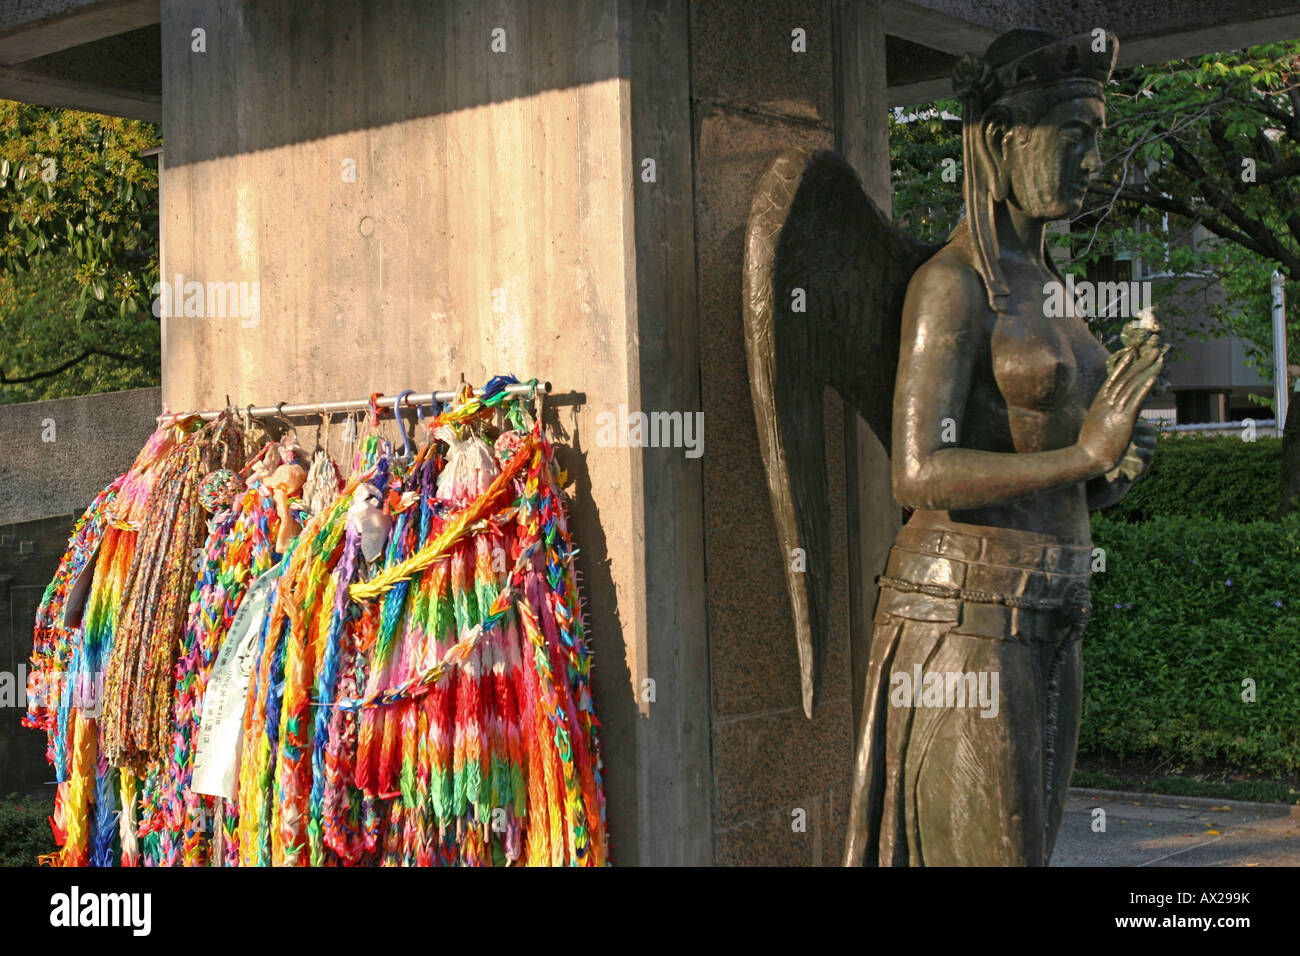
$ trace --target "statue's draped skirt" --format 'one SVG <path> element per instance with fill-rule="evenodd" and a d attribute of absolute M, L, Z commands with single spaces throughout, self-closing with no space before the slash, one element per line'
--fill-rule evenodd
<path fill-rule="evenodd" d="M 845 857 L 846 865 L 1047 865 L 1061 821 L 1077 745 L 1081 705 L 1081 660 L 1079 642 L 1086 619 L 1091 546 L 1043 543 L 1041 537 L 1006 529 L 951 530 L 908 526 L 901 528 L 889 559 L 874 620 Z M 997 710 L 961 693 L 983 681 L 988 692 L 997 673 Z M 936 681 L 943 680 L 945 698 L 918 699 L 913 684 Z"/>

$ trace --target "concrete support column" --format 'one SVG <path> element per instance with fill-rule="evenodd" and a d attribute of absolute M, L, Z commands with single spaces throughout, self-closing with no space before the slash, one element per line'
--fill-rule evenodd
<path fill-rule="evenodd" d="M 594 695 L 603 733 L 612 854 L 615 863 L 696 863 L 710 858 L 701 466 L 681 448 L 647 448 L 601 437 L 602 416 L 631 411 L 698 412 L 687 17 L 685 5 L 599 0 L 474 2 L 470 0 L 270 3 L 253 0 L 164 0 L 162 32 L 166 145 L 162 206 L 165 278 L 182 307 L 200 289 L 198 312 L 175 308 L 165 323 L 164 398 L 175 410 L 235 404 L 329 400 L 484 380 L 501 372 L 549 379 L 557 391 L 548 405 L 561 463 L 571 477 L 572 521 L 594 655 Z M 236 289 L 253 308 L 213 310 L 202 293 L 212 283 Z"/>
<path fill-rule="evenodd" d="M 879 0 L 834 0 L 836 50 L 835 97 L 837 149 L 857 171 L 869 196 L 888 215 L 892 208 L 887 114 L 884 23 Z M 871 623 L 878 592 L 873 579 L 884 571 L 890 547 L 901 522 L 901 512 L 893 497 L 889 453 L 864 420 L 846 405 L 845 451 L 849 573 L 850 643 L 854 689 L 863 687 L 870 650 Z M 853 697 L 853 727 L 858 728 L 862 701 L 856 692 Z"/>
<path fill-rule="evenodd" d="M 644 659 L 638 659 L 637 781 L 637 860 L 647 865 L 706 864 L 712 861 L 709 771 L 709 680 L 701 459 L 712 452 L 704 443 L 697 448 L 646 448 L 637 455 L 643 492 L 641 513 L 644 594 Z M 695 275 L 694 196 L 691 141 L 689 17 L 686 3 L 657 3 L 652 0 L 619 0 L 619 33 L 627 55 L 631 97 L 630 129 L 635 255 L 636 340 L 629 340 L 629 376 L 635 380 L 641 411 L 678 413 L 693 423 L 702 423 Z M 653 680 L 654 701 L 647 700 L 645 680 Z"/>

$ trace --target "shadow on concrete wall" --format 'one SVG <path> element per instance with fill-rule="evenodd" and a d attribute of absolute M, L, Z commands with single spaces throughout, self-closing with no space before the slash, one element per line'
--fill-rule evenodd
<path fill-rule="evenodd" d="M 602 724 L 601 738 L 610 843 L 610 860 L 617 865 L 622 853 L 635 860 L 637 835 L 634 816 L 621 811 L 636 806 L 636 781 L 631 773 L 610 775 L 610 753 L 632 753 L 635 749 L 636 701 L 628 689 L 632 686 L 631 670 L 627 660 L 604 527 L 594 495 L 576 409 L 587 401 L 584 393 L 549 396 L 543 416 L 544 425 L 554 444 L 556 462 L 568 476 L 569 528 L 580 553 L 575 561 L 584 606 L 608 608 L 609 621 L 587 635 L 593 661 L 592 690 L 595 712 Z"/>

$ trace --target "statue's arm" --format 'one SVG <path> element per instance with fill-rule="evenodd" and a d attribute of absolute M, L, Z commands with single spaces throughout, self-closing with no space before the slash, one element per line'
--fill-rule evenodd
<path fill-rule="evenodd" d="M 895 496 L 901 504 L 914 508 L 962 510 L 1008 502 L 1076 482 L 1086 482 L 1103 474 L 1108 467 L 1078 444 L 1050 451 L 1027 453 L 1003 453 L 965 448 L 944 440 L 946 427 L 955 424 L 958 443 L 969 411 L 967 407 L 975 356 L 987 349 L 985 295 L 978 276 L 959 263 L 930 260 L 913 276 L 904 305 L 899 368 L 893 407 L 894 456 L 892 465 Z"/>

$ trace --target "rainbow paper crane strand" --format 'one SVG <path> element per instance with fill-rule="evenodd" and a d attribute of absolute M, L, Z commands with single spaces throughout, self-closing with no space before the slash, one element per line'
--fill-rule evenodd
<path fill-rule="evenodd" d="M 54 710 L 54 753 L 59 780 L 54 819 L 55 840 L 64 847 L 60 852 L 41 858 L 52 865 L 85 865 L 89 862 L 88 841 L 91 828 L 102 834 L 103 828 L 93 824 L 88 814 L 102 776 L 98 774 L 100 721 L 83 713 L 84 708 L 99 713 L 101 662 L 112 642 L 112 619 L 118 606 L 122 580 L 135 548 L 136 528 L 144 513 L 143 503 L 151 489 L 158 471 L 193 425 L 189 422 L 157 429 L 137 457 L 130 471 L 113 483 L 117 490 L 115 498 L 103 503 L 104 532 L 100 542 L 80 630 L 67 630 L 65 650 L 72 658 L 67 670 L 53 678 L 59 695 Z M 90 649 L 86 645 L 86 635 L 90 635 Z"/>
<path fill-rule="evenodd" d="M 228 412 L 186 436 L 160 468 L 159 476 L 147 499 L 151 518 L 144 526 L 127 582 L 127 597 L 108 663 L 104 700 L 103 747 L 114 765 L 141 765 L 161 757 L 170 743 L 170 723 L 176 649 L 183 633 L 195 578 L 192 555 L 207 534 L 199 501 L 199 481 L 215 465 L 218 446 L 234 427 Z M 237 467 L 243 464 L 239 457 L 232 463 Z"/>
<path fill-rule="evenodd" d="M 588 687 L 589 657 L 583 637 L 572 560 L 575 552 L 565 529 L 558 479 L 548 447 L 536 432 L 523 441 L 505 480 L 483 496 L 497 499 L 524 464 L 530 465 L 520 516 L 521 535 L 516 564 L 491 602 L 475 598 L 488 609 L 473 628 L 461 628 L 461 638 L 433 663 L 395 686 L 336 702 L 341 711 L 392 706 L 432 693 L 452 673 L 465 680 L 464 662 L 485 646 L 485 636 L 513 623 L 516 609 L 530 648 L 522 696 L 528 697 L 515 716 L 529 741 L 528 781 L 519 781 L 520 799 L 527 799 L 527 861 L 534 864 L 601 865 L 607 858 L 598 737 Z M 512 860 L 517 852 L 494 841 L 491 831 L 481 826 L 484 810 L 514 800 L 499 768 L 489 769 L 491 791 L 484 804 L 481 793 L 462 783 L 452 814 L 469 812 L 468 829 L 462 824 L 461 862 L 489 863 L 495 853 Z M 481 536 L 490 529 L 461 520 L 404 563 L 353 591 L 354 598 L 381 591 L 401 575 L 424 572 L 442 563 L 470 526 Z M 461 625 L 466 624 L 464 570 L 458 585 L 453 556 L 452 589 L 462 596 Z M 433 751 L 433 713 L 425 707 L 425 723 Z M 510 754 L 510 746 L 500 734 L 494 754 Z M 477 757 L 468 749 L 460 754 L 458 768 Z M 497 704 L 494 713 L 504 718 L 510 708 Z M 458 733 L 463 733 L 463 711 L 457 711 Z M 495 655 L 503 646 L 491 644 Z"/>
<path fill-rule="evenodd" d="M 576 551 L 568 532 L 561 490 L 561 479 L 555 466 L 548 441 L 543 437 L 543 457 L 546 463 L 539 474 L 546 531 L 548 579 L 553 597 L 549 608 L 558 627 L 568 666 L 566 686 L 574 691 L 567 701 L 567 715 L 574 732 L 587 816 L 597 866 L 604 862 L 606 853 L 605 810 L 598 731 L 590 690 L 591 655 L 586 643 L 574 566 Z"/>
<path fill-rule="evenodd" d="M 590 662 L 559 474 L 551 447 L 523 401 L 506 397 L 504 376 L 475 394 L 469 387 L 433 421 L 435 440 L 412 458 L 396 457 L 375 433 L 360 441 L 344 493 L 315 516 L 299 515 L 300 532 L 275 564 L 279 513 L 258 477 L 196 537 L 195 488 L 228 432 L 187 420 L 154 433 L 129 474 L 80 522 L 44 607 L 46 624 L 33 648 L 43 679 L 68 689 L 28 715 L 50 733 L 50 756 L 67 755 L 54 826 L 63 849 L 47 863 L 110 865 L 120 849 L 121 865 L 599 865 L 608 861 L 599 731 L 590 695 Z M 200 797 L 189 790 L 210 669 L 254 578 L 269 570 L 268 606 L 249 639 L 253 667 L 245 698 L 236 799 Z M 98 544 L 81 628 L 59 628 L 71 582 Z M 204 546 L 197 569 L 175 560 L 194 539 Z M 331 495 L 332 465 L 319 458 L 320 501 Z M 124 665 L 100 695 L 96 673 L 118 659 Z M 101 695 L 109 707 L 102 721 L 90 716 Z M 364 482 L 382 490 L 355 495 Z M 166 639 L 179 612 L 182 626 Z"/>
<path fill-rule="evenodd" d="M 86 569 L 104 535 L 108 519 L 107 510 L 125 479 L 124 474 L 99 493 L 90 506 L 77 521 L 54 578 L 46 588 L 36 614 L 30 670 L 26 689 L 27 709 L 21 722 L 23 726 L 46 731 L 48 737 L 47 758 L 54 767 L 57 781 L 66 778 L 66 736 L 60 729 L 59 713 L 78 643 L 75 625 L 70 629 L 65 622 L 66 603 L 73 584 Z"/>
<path fill-rule="evenodd" d="M 373 437 L 364 441 L 358 455 L 363 471 L 354 477 L 343 495 L 324 512 L 313 517 L 297 538 L 294 551 L 276 585 L 255 670 L 256 676 L 245 712 L 244 757 L 240 771 L 240 846 L 244 865 L 308 862 L 307 827 L 309 813 L 311 757 L 307 745 L 312 724 L 307 705 L 321 615 L 333 611 L 328 595 L 322 604 L 322 583 L 331 578 L 346 526 L 349 495 L 360 482 L 371 480 L 383 465 L 384 445 Z"/>
<path fill-rule="evenodd" d="M 255 475 L 231 508 L 215 517 L 191 605 L 189 620 L 177 663 L 172 742 L 165 764 L 166 801 L 171 853 L 168 863 L 194 866 L 208 863 L 211 837 L 204 824 L 218 812 L 213 799 L 196 796 L 188 790 L 193 768 L 193 741 L 197 738 L 208 677 L 218 651 L 251 582 L 271 567 L 275 556 L 274 544 L 279 527 L 279 515 L 270 492 Z"/>

